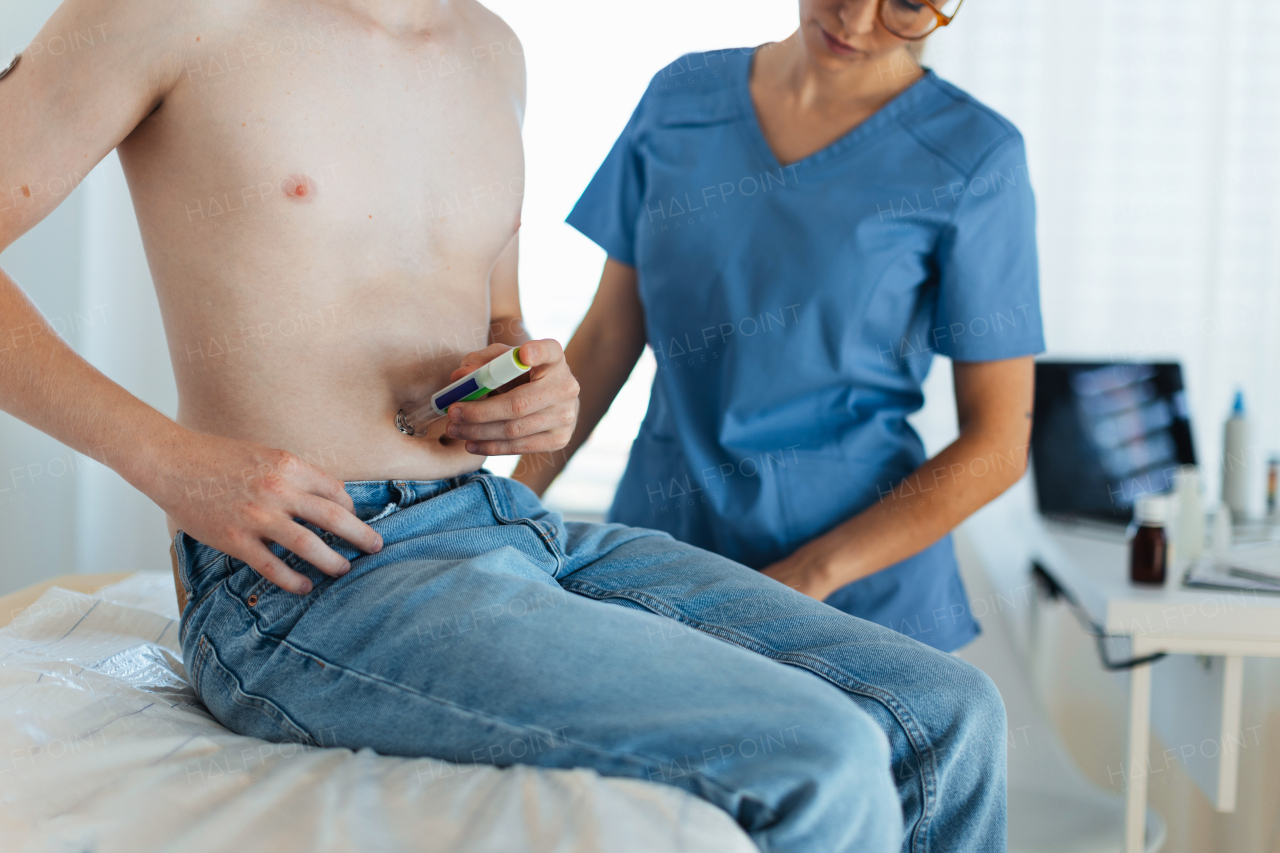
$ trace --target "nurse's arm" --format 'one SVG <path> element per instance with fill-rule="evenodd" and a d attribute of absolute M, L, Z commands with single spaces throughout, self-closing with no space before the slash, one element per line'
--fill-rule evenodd
<path fill-rule="evenodd" d="M 953 371 L 960 437 L 894 487 L 880 501 L 797 550 L 791 556 L 765 569 L 765 573 L 820 600 L 840 587 L 895 564 L 935 543 L 971 514 L 1009 488 L 1025 472 L 1030 433 L 1034 378 L 1033 360 L 1030 356 L 992 362 L 954 362 Z"/>
<path fill-rule="evenodd" d="M 579 396 L 580 408 L 577 423 L 569 442 L 562 450 L 524 455 L 511 476 L 541 495 L 564 468 L 577 449 L 584 443 L 608 409 L 634 368 L 645 346 L 644 315 L 638 293 L 636 269 L 609 257 L 605 264 L 598 290 L 584 319 L 566 347 L 565 358 L 580 387 Z"/>

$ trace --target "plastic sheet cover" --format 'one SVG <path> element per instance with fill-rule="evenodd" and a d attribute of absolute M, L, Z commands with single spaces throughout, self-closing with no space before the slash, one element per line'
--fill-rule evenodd
<path fill-rule="evenodd" d="M 602 778 L 592 771 L 460 765 L 429 759 L 403 759 L 362 751 L 270 743 L 233 734 L 208 715 L 186 680 L 177 633 L 176 606 L 170 577 L 151 573 L 135 575 L 90 597 L 54 587 L 0 632 L 0 848 L 7 853 L 145 853 L 149 851 L 411 851 L 574 851 L 608 853 L 683 851 L 749 853 L 757 849 L 726 814 L 677 788 L 641 781 Z"/>

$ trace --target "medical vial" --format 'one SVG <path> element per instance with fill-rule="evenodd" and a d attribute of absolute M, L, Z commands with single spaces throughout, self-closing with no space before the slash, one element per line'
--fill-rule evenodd
<path fill-rule="evenodd" d="M 1162 495 L 1146 494 L 1139 497 L 1135 502 L 1133 523 L 1131 527 L 1130 552 L 1130 578 L 1133 583 L 1159 585 L 1164 583 L 1167 569 L 1168 541 L 1165 527 L 1168 514 L 1168 499 Z"/>
<path fill-rule="evenodd" d="M 1274 455 L 1268 459 L 1267 478 L 1266 505 L 1268 517 L 1274 518 L 1277 514 L 1277 506 L 1278 490 L 1280 490 L 1280 456 Z"/>

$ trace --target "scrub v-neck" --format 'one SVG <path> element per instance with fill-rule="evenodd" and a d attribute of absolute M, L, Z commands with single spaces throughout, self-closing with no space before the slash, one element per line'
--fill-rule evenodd
<path fill-rule="evenodd" d="M 855 145 L 865 137 L 877 132 L 888 122 L 912 106 L 927 88 L 920 85 L 934 78 L 933 70 L 925 68 L 924 75 L 844 134 L 822 148 L 799 160 L 786 165 L 782 164 L 764 134 L 750 89 L 751 74 L 759 47 L 756 47 L 743 65 L 735 83 L 744 117 L 744 129 L 760 155 L 765 158 L 771 170 L 798 169 L 819 165 L 838 156 Z"/>

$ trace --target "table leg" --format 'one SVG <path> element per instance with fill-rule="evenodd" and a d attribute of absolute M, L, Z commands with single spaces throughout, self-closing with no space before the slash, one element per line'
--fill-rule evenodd
<path fill-rule="evenodd" d="M 1151 665 L 1146 664 L 1130 669 L 1131 689 L 1130 694 L 1126 805 L 1124 853 L 1143 853 L 1145 845 L 1145 822 L 1147 801 L 1150 719 Z M 1137 644 L 1134 642 L 1134 653 L 1138 655 Z"/>
<path fill-rule="evenodd" d="M 1243 658 L 1237 654 L 1224 657 L 1224 674 L 1222 716 L 1220 737 L 1218 795 L 1215 805 L 1218 812 L 1235 812 L 1239 759 L 1239 748 L 1242 744 L 1240 729 L 1241 725 L 1243 682 Z"/>

